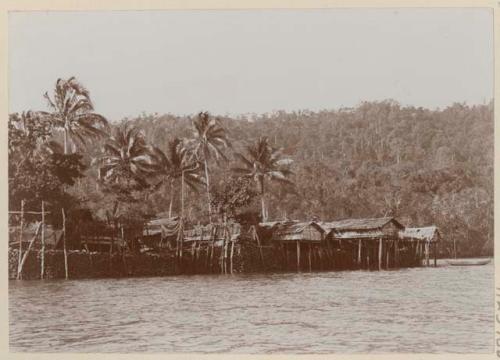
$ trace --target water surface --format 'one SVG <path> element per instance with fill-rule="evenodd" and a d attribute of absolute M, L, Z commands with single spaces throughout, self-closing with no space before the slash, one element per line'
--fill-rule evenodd
<path fill-rule="evenodd" d="M 494 348 L 494 265 L 490 266 L 419 268 L 376 272 L 358 271 L 218 276 L 209 275 L 119 279 L 30 281 L 13 281 L 9 282 L 10 324 L 10 351 L 48 352 L 207 352 L 262 353 L 400 352 L 425 352 L 492 353 Z"/>

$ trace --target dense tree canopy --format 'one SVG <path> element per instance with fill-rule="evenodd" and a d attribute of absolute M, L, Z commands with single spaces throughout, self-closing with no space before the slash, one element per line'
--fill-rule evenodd
<path fill-rule="evenodd" d="M 219 220 L 226 215 L 237 218 L 243 213 L 257 214 L 263 211 L 255 196 L 263 193 L 257 169 L 263 169 L 294 186 L 284 186 L 283 181 L 265 183 L 266 214 L 270 220 L 319 218 L 326 221 L 345 218 L 396 216 L 404 225 L 415 226 L 437 225 L 451 250 L 451 239 L 458 239 L 460 255 L 493 254 L 493 105 L 476 105 L 454 104 L 444 109 L 429 110 L 419 107 L 403 106 L 392 100 L 379 102 L 365 102 L 354 108 L 343 108 L 338 110 L 283 112 L 236 117 L 215 117 L 203 112 L 193 118 L 170 115 L 144 115 L 112 124 L 112 138 L 96 139 L 95 146 L 68 156 L 52 145 L 57 137 L 42 119 L 33 120 L 33 114 L 11 114 L 9 124 L 9 191 L 11 207 L 17 208 L 21 198 L 42 199 L 48 196 L 70 196 L 75 206 L 88 210 L 96 218 L 104 221 L 120 201 L 121 218 L 144 220 L 174 208 L 172 215 L 179 215 L 183 198 L 186 220 L 192 223 L 209 222 L 206 194 L 196 192 L 198 183 L 212 191 L 213 221 Z M 185 196 L 181 198 L 182 181 L 178 181 L 180 168 L 191 161 L 199 164 L 185 179 Z M 142 185 L 129 191 L 118 188 L 130 179 Z M 108 181 L 100 182 L 98 169 L 90 160 L 101 157 L 101 174 Z M 269 153 L 260 159 L 259 145 Z M 240 168 L 242 175 L 234 173 L 233 168 Z M 162 178 L 167 186 L 157 186 Z M 223 162 L 216 161 L 218 157 L 228 159 Z M 264 163 L 271 164 L 267 170 Z"/>
<path fill-rule="evenodd" d="M 241 162 L 234 154 L 238 152 L 243 153 L 262 136 L 266 136 L 273 147 L 282 149 L 283 157 L 293 159 L 293 175 L 289 178 L 296 185 L 292 188 L 271 182 L 268 186 L 269 219 L 310 219 L 316 216 L 325 220 L 355 217 L 397 216 L 405 225 L 420 226 L 435 224 L 439 226 L 445 240 L 458 239 L 460 253 L 478 254 L 484 251 L 492 253 L 493 211 L 493 104 L 470 106 L 458 103 L 443 109 L 431 110 L 418 107 L 404 107 L 391 100 L 379 102 L 365 102 L 354 108 L 343 108 L 336 111 L 320 111 L 276 112 L 271 114 L 244 116 L 237 118 L 222 117 L 221 121 L 233 145 L 232 159 L 227 165 L 222 164 L 211 173 L 214 184 L 229 176 L 231 167 L 240 166 Z M 190 118 L 167 115 L 143 115 L 131 120 L 143 129 L 149 142 L 164 148 L 171 137 L 190 137 Z M 206 221 L 206 215 L 199 203 L 199 197 L 192 195 L 188 206 L 194 221 Z M 259 211 L 259 204 L 252 202 L 252 211 Z"/>

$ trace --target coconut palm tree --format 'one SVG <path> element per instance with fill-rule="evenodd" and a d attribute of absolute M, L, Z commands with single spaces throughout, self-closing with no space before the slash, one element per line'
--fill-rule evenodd
<path fill-rule="evenodd" d="M 222 159 L 228 161 L 222 149 L 226 148 L 231 146 L 227 137 L 226 131 L 220 123 L 219 119 L 211 117 L 208 112 L 200 112 L 193 121 L 194 133 L 193 132 L 194 137 L 191 141 L 193 155 L 194 153 L 199 161 L 203 162 L 205 174 L 205 180 L 207 192 L 209 221 L 211 222 L 211 207 L 209 161 L 213 156 L 218 163 Z"/>
<path fill-rule="evenodd" d="M 63 131 L 64 139 L 64 153 L 68 155 L 69 151 L 70 142 L 74 145 L 85 145 L 89 139 L 93 139 L 107 136 L 109 130 L 109 126 L 107 120 L 103 116 L 93 112 L 94 108 L 88 91 L 82 84 L 77 81 L 74 76 L 66 80 L 62 79 L 57 80 L 52 99 L 47 92 L 44 95 L 52 112 L 40 112 L 41 114 L 49 117 L 54 127 Z"/>
<path fill-rule="evenodd" d="M 282 154 L 280 149 L 276 149 L 270 146 L 267 137 L 260 137 L 255 144 L 246 147 L 247 152 L 247 156 L 237 152 L 236 155 L 240 160 L 243 167 L 237 168 L 233 168 L 233 171 L 247 177 L 254 179 L 258 186 L 261 198 L 261 211 L 262 221 L 267 221 L 268 213 L 265 204 L 265 184 L 266 180 L 274 181 L 290 185 L 294 183 L 287 178 L 292 173 L 289 167 L 294 160 L 286 158 L 281 158 Z"/>
<path fill-rule="evenodd" d="M 154 175 L 156 171 L 150 150 L 151 148 L 146 144 L 144 133 L 136 127 L 124 125 L 116 128 L 113 134 L 103 146 L 101 156 L 93 160 L 93 164 L 99 165 L 99 178 L 114 183 L 125 182 L 128 186 L 133 185 L 131 181 L 140 186 L 146 186 L 148 178 Z"/>
<path fill-rule="evenodd" d="M 197 185 L 204 185 L 205 183 L 199 174 L 201 167 L 199 162 L 190 161 L 187 149 L 184 145 L 182 140 L 176 137 L 168 145 L 167 155 L 157 147 L 153 147 L 151 152 L 154 160 L 154 163 L 157 167 L 157 173 L 161 178 L 160 182 L 155 186 L 170 186 L 170 192 L 169 217 L 172 218 L 172 212 L 174 195 L 175 183 L 177 180 L 181 180 L 181 201 L 183 197 L 184 184 L 187 184 L 192 190 L 197 191 Z M 184 213 L 183 204 L 180 212 Z"/>

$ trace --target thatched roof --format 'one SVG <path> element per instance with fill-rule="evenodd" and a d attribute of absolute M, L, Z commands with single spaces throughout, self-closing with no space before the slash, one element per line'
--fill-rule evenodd
<path fill-rule="evenodd" d="M 273 240 L 284 241 L 304 240 L 313 241 L 321 241 L 322 236 L 325 232 L 321 226 L 315 222 L 304 222 L 290 221 L 288 222 L 283 222 L 275 224 L 273 234 L 272 236 Z M 317 234 L 321 234 L 318 236 Z"/>
<path fill-rule="evenodd" d="M 379 229 L 383 227 L 389 223 L 389 222 L 393 222 L 398 228 L 402 229 L 405 227 L 399 223 L 395 218 L 391 217 L 385 217 L 381 218 L 354 219 L 347 219 L 335 221 L 327 222 L 323 222 L 319 224 L 328 232 L 332 230 L 341 231 L 371 230 L 375 229 Z"/>
<path fill-rule="evenodd" d="M 412 240 L 422 240 L 431 242 L 432 241 L 438 241 L 440 237 L 439 229 L 435 226 L 427 226 L 429 227 L 410 228 L 406 228 L 398 233 L 401 239 Z"/>
<path fill-rule="evenodd" d="M 357 230 L 359 231 L 344 231 L 334 232 L 333 238 L 338 239 L 375 239 L 384 238 L 388 235 L 384 234 L 381 230 L 373 230 L 361 231 Z"/>

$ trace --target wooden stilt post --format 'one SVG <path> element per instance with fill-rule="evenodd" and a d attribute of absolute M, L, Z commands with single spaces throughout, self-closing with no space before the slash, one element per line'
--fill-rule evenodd
<path fill-rule="evenodd" d="M 41 271 L 40 275 L 41 279 L 44 279 L 45 267 L 45 213 L 44 202 L 42 199 L 42 214 L 41 243 Z"/>
<path fill-rule="evenodd" d="M 326 256 L 327 268 L 333 268 L 334 262 L 333 257 L 333 253 L 331 249 L 330 242 L 329 238 L 327 236 L 324 241 L 325 241 L 326 247 Z"/>
<path fill-rule="evenodd" d="M 309 268 L 309 272 L 312 272 L 312 263 L 311 259 L 312 253 L 312 246 L 313 245 L 309 244 L 308 249 L 308 256 Z"/>
<path fill-rule="evenodd" d="M 392 242 L 388 241 L 386 243 L 386 269 L 389 269 L 390 267 L 390 248 L 392 244 Z"/>
<path fill-rule="evenodd" d="M 124 229 L 123 224 L 121 224 L 121 242 L 120 251 L 122 259 L 122 262 L 124 266 L 125 270 L 125 274 L 129 275 L 128 274 L 128 268 L 125 255 L 126 241 L 125 242 Z"/>
<path fill-rule="evenodd" d="M 416 261 L 416 265 L 419 266 L 421 265 L 420 258 L 420 242 L 421 241 L 417 240 L 415 248 L 416 248 L 415 251 Z"/>
<path fill-rule="evenodd" d="M 282 263 L 283 269 L 286 269 L 287 265 L 286 248 L 284 243 L 282 241 L 280 244 L 283 258 L 283 262 Z"/>
<path fill-rule="evenodd" d="M 434 261 L 434 267 L 437 267 L 437 244 L 438 246 L 437 242 L 434 242 L 433 245 Z"/>
<path fill-rule="evenodd" d="M 21 216 L 20 223 L 19 240 L 19 244 L 18 263 L 18 274 L 17 279 L 20 279 L 21 274 L 19 270 L 21 268 L 22 254 L 23 233 L 24 217 L 24 200 L 22 200 L 21 203 Z"/>
<path fill-rule="evenodd" d="M 297 271 L 300 271 L 300 241 L 298 241 L 296 242 L 297 246 Z"/>
<path fill-rule="evenodd" d="M 224 235 L 225 233 L 224 240 L 224 274 L 227 274 L 228 271 L 227 266 L 228 251 L 230 239 L 230 235 L 229 230 L 227 227 L 227 225 L 225 225 L 225 230 Z"/>
<path fill-rule="evenodd" d="M 429 254 L 430 250 L 429 247 L 429 243 L 430 242 L 426 241 L 425 246 L 425 254 L 426 266 L 429 267 L 430 263 Z"/>
<path fill-rule="evenodd" d="M 62 208 L 61 211 L 62 211 L 63 231 L 63 251 L 64 255 L 65 275 L 65 279 L 67 279 L 69 278 L 68 269 L 68 261 L 66 243 L 66 218 L 64 208 Z"/>
<path fill-rule="evenodd" d="M 361 268 L 361 262 L 362 246 L 362 241 L 360 238 L 358 241 L 358 249 L 357 262 L 358 268 Z"/>
<path fill-rule="evenodd" d="M 18 272 L 17 277 L 18 280 L 21 279 L 22 270 L 25 262 L 29 254 L 29 252 L 31 248 L 39 234 L 41 226 L 41 221 L 38 225 L 34 236 L 30 242 L 26 251 L 23 256 L 20 264 L 18 268 Z"/>
<path fill-rule="evenodd" d="M 370 245 L 369 247 L 370 243 L 369 241 L 366 247 L 367 253 L 367 260 L 366 258 L 367 266 L 366 264 L 368 271 L 370 268 L 370 253 L 371 249 Z"/>
<path fill-rule="evenodd" d="M 382 238 L 379 238 L 379 242 L 378 257 L 378 264 L 379 270 L 382 270 L 382 253 L 383 247 Z"/>
<path fill-rule="evenodd" d="M 230 259 L 230 274 L 233 274 L 233 260 L 234 250 L 235 242 L 233 241 L 231 241 Z"/>
<path fill-rule="evenodd" d="M 256 229 L 254 225 L 253 230 L 253 236 L 254 236 L 258 246 L 259 250 L 260 257 L 261 259 L 262 265 L 264 265 L 264 260 L 261 243 L 260 244 L 260 239 Z"/>
<path fill-rule="evenodd" d="M 283 245 L 284 249 L 285 263 L 285 268 L 283 269 L 287 270 L 289 267 L 289 252 L 288 243 L 284 242 Z"/>
<path fill-rule="evenodd" d="M 400 240 L 396 239 L 394 241 L 395 250 L 394 248 L 394 262 L 395 268 L 399 268 L 400 266 L 399 248 L 399 241 Z"/>

